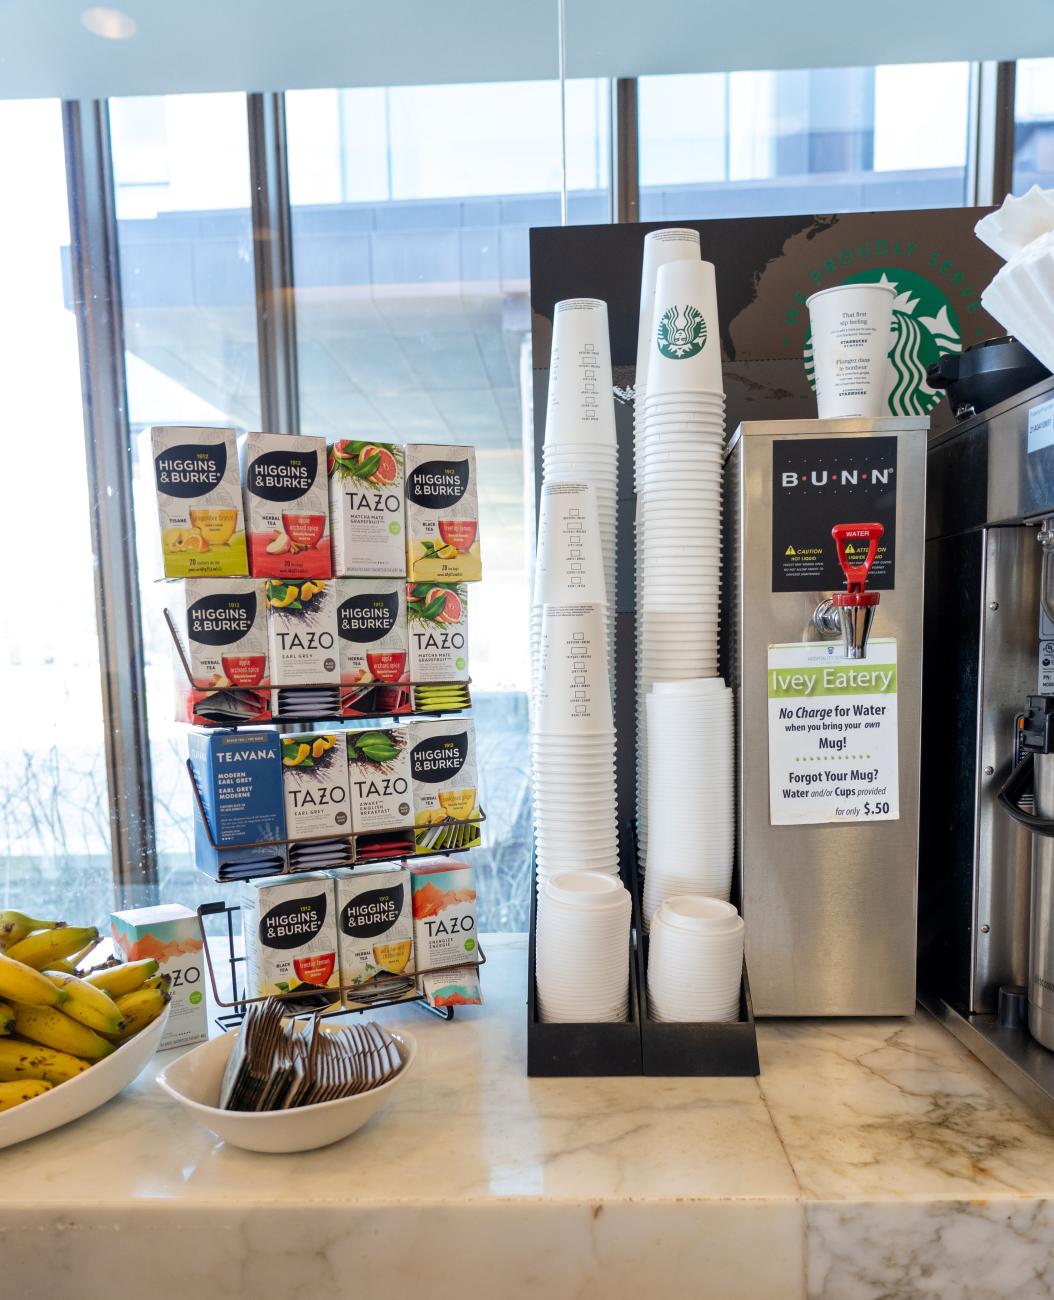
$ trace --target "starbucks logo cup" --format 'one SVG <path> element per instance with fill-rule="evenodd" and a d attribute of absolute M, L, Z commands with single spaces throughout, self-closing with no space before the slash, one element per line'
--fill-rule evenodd
<path fill-rule="evenodd" d="M 657 271 L 651 335 L 652 339 L 647 382 L 647 396 L 651 402 L 668 394 L 723 393 L 723 388 L 714 266 L 709 262 L 691 260 L 678 260 L 661 265 Z"/>
<path fill-rule="evenodd" d="M 812 295 L 807 301 L 810 317 L 818 414 L 821 419 L 856 418 L 877 418 L 888 414 L 889 369 L 893 306 L 896 290 L 893 285 L 876 283 L 854 283 L 829 288 Z"/>

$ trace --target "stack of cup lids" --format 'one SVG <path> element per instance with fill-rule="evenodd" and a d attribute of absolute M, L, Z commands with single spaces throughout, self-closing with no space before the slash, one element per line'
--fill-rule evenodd
<path fill-rule="evenodd" d="M 642 850 L 646 849 L 649 827 L 647 749 L 644 703 L 653 684 L 712 676 L 717 674 L 722 530 L 722 489 L 725 436 L 725 409 L 714 269 L 711 263 L 684 257 L 661 264 L 656 271 L 645 391 L 638 394 L 636 423 L 637 511 L 638 835 Z"/>
<path fill-rule="evenodd" d="M 649 831 L 643 902 L 645 929 L 663 902 L 679 895 L 701 895 L 727 900 L 730 894 L 734 856 L 734 709 L 732 692 L 719 677 L 673 682 L 655 682 L 647 698 Z"/>
<path fill-rule="evenodd" d="M 744 922 L 732 904 L 711 898 L 684 896 L 667 900 L 652 918 L 647 973 L 649 1012 L 651 1019 L 661 1022 L 731 1022 L 738 1021 L 744 946 Z"/>
<path fill-rule="evenodd" d="M 574 872 L 553 876 L 540 885 L 537 912 L 536 983 L 539 1018 L 547 1022 L 595 1023 L 625 1021 L 628 1015 L 631 906 L 630 894 L 618 879 L 594 873 Z"/>

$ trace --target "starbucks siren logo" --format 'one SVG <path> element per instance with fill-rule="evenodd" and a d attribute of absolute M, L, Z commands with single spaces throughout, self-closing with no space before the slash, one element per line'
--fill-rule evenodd
<path fill-rule="evenodd" d="M 890 366 L 889 407 L 891 414 L 899 416 L 929 413 L 936 405 L 943 394 L 927 383 L 926 368 L 945 354 L 962 352 L 962 339 L 958 321 L 943 293 L 929 280 L 913 271 L 886 267 L 847 277 L 844 283 L 878 283 L 892 286 L 897 292 L 893 304 L 893 343 L 889 353 Z M 805 341 L 805 368 L 809 384 L 816 389 L 811 330 Z"/>
<path fill-rule="evenodd" d="M 695 306 L 687 305 L 682 309 L 674 305 L 665 312 L 660 321 L 657 334 L 657 344 L 660 354 L 671 360 L 687 359 L 701 352 L 707 338 L 707 327 L 701 312 Z"/>

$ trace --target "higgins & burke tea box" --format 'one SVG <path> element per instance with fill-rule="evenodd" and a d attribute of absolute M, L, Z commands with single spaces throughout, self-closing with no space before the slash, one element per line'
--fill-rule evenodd
<path fill-rule="evenodd" d="M 401 683 L 409 681 L 406 590 L 402 580 L 382 579 L 343 578 L 336 580 L 337 620 L 341 687 L 367 687 L 372 685 Z"/>
<path fill-rule="evenodd" d="M 406 546 L 404 534 L 404 451 L 401 445 L 345 439 L 333 443 L 329 449 L 328 466 L 334 573 L 341 576 L 406 576 Z"/>
<path fill-rule="evenodd" d="M 410 678 L 415 684 L 467 682 L 469 678 L 468 655 L 468 584 L 433 584 L 422 582 L 408 584 L 406 598 L 410 661 Z"/>
<path fill-rule="evenodd" d="M 339 967 L 345 1008 L 352 1009 L 369 1004 L 371 997 L 413 995 L 415 991 L 413 980 L 408 980 L 400 989 L 391 977 L 411 976 L 414 971 L 413 949 L 414 923 L 411 908 L 409 872 L 403 867 L 335 872 Z"/>
<path fill-rule="evenodd" d="M 157 960 L 159 974 L 168 978 L 170 1002 L 169 1018 L 159 1045 L 159 1050 L 190 1045 L 207 1039 L 207 1011 L 204 987 L 203 941 L 197 913 L 182 905 L 169 904 L 117 912 L 111 915 L 111 933 L 116 947 L 127 962 L 149 959 Z"/>
<path fill-rule="evenodd" d="M 241 446 L 250 564 L 253 576 L 290 579 L 331 577 L 332 569 L 330 545 L 325 439 L 311 436 L 248 433 Z"/>
<path fill-rule="evenodd" d="M 480 580 L 482 576 L 478 520 L 475 450 L 471 447 L 422 444 L 409 444 L 406 448 L 406 524 L 407 576 L 410 581 L 435 581 L 448 583 Z"/>
<path fill-rule="evenodd" d="M 230 429 L 180 427 L 153 427 L 151 437 L 163 562 L 165 577 L 213 577 L 249 574 L 235 433 Z"/>
<path fill-rule="evenodd" d="M 416 968 L 420 972 L 479 961 L 477 930 L 476 895 L 473 867 L 467 863 L 440 858 L 413 864 L 410 869 L 414 926 Z"/>
<path fill-rule="evenodd" d="M 301 874 L 274 881 L 250 881 L 243 884 L 239 898 L 245 947 L 247 992 L 251 998 L 296 992 L 299 996 L 294 1000 L 298 1008 L 329 1010 L 339 1005 L 339 978 L 333 882 L 326 874 Z"/>
<path fill-rule="evenodd" d="M 468 717 L 410 723 L 410 755 L 416 848 L 418 854 L 453 848 L 464 849 L 479 843 L 480 833 L 478 821 L 477 782 L 474 725 Z"/>
<path fill-rule="evenodd" d="M 263 582 L 250 578 L 189 579 L 184 582 L 186 646 L 194 685 L 202 690 L 229 687 L 265 687 L 268 683 L 267 633 Z"/>
<path fill-rule="evenodd" d="M 337 628 L 336 590 L 332 581 L 308 579 L 271 579 L 265 583 L 265 594 L 270 678 L 272 686 L 335 685 L 340 681 Z"/>

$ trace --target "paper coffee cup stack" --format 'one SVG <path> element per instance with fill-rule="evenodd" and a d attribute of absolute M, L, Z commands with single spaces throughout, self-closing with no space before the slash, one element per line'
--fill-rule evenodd
<path fill-rule="evenodd" d="M 637 472 L 637 655 L 638 833 L 641 862 L 652 863 L 647 850 L 650 828 L 648 738 L 645 703 L 654 684 L 714 677 L 718 669 L 718 615 L 720 595 L 722 484 L 725 435 L 725 409 L 714 266 L 697 258 L 680 256 L 657 266 L 649 332 L 644 351 L 645 386 L 637 390 L 635 457 Z M 695 248 L 691 239 L 676 242 L 679 251 Z"/>

